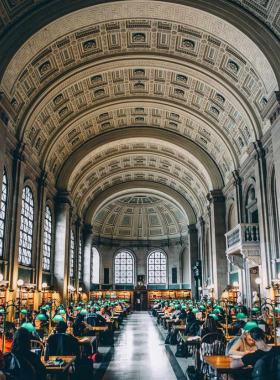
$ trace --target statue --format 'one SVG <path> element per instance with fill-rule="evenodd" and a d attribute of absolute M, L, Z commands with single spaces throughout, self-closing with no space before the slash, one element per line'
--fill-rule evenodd
<path fill-rule="evenodd" d="M 237 303 L 238 305 L 242 305 L 243 304 L 242 297 L 241 293 L 239 292 L 238 291 Z"/>
<path fill-rule="evenodd" d="M 259 303 L 259 299 L 260 300 L 256 291 L 253 291 L 253 304 L 257 303 L 258 301 Z"/>

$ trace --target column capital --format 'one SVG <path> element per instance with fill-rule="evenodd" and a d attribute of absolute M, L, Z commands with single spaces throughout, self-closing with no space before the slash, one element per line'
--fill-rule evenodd
<path fill-rule="evenodd" d="M 207 199 L 211 205 L 212 202 L 213 203 L 223 203 L 225 202 L 225 198 L 221 190 L 212 190 L 214 191 L 210 191 L 207 195 Z"/>
<path fill-rule="evenodd" d="M 271 96 L 267 102 L 264 108 L 261 113 L 262 117 L 270 120 L 271 125 L 274 125 L 280 118 L 280 91 L 275 91 Z"/>
<path fill-rule="evenodd" d="M 19 161 L 25 162 L 25 155 L 24 153 L 26 145 L 25 143 L 19 143 L 16 149 L 12 151 L 11 152 L 14 158 L 15 159 Z"/>
<path fill-rule="evenodd" d="M 205 224 L 205 222 L 203 218 L 201 217 L 200 216 L 198 221 L 200 225 L 200 226 L 204 226 Z"/>
<path fill-rule="evenodd" d="M 71 207 L 72 204 L 70 198 L 70 192 L 64 191 L 66 192 L 60 192 L 56 195 L 55 199 L 55 203 L 66 204 L 67 204 Z"/>
<path fill-rule="evenodd" d="M 93 227 L 90 225 L 85 225 L 83 230 L 83 234 L 86 235 L 92 235 L 93 233 Z"/>
<path fill-rule="evenodd" d="M 75 224 L 76 224 L 76 228 L 77 226 L 78 228 L 82 226 L 82 221 L 80 217 L 78 217 Z"/>
<path fill-rule="evenodd" d="M 234 170 L 232 173 L 232 175 L 234 180 L 233 184 L 236 186 L 238 186 L 242 184 L 243 179 L 244 178 L 240 177 L 238 170 Z"/>
<path fill-rule="evenodd" d="M 37 182 L 40 187 L 46 187 L 47 183 L 47 181 L 46 183 L 48 173 L 46 171 L 42 171 L 41 176 L 37 178 Z"/>
<path fill-rule="evenodd" d="M 266 154 L 266 149 L 264 149 L 261 141 L 259 140 L 256 141 L 252 143 L 252 148 L 255 161 L 261 160 L 261 159 L 265 158 Z"/>
<path fill-rule="evenodd" d="M 197 234 L 198 232 L 196 226 L 193 224 L 189 225 L 188 226 L 188 234 Z"/>

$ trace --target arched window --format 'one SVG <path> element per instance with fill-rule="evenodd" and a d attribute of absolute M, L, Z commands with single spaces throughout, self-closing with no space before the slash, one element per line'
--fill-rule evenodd
<path fill-rule="evenodd" d="M 78 257 L 79 263 L 78 261 L 79 275 L 79 280 L 82 280 L 82 241 L 80 237 L 79 246 L 79 253 Z"/>
<path fill-rule="evenodd" d="M 7 197 L 7 192 L 8 188 L 7 177 L 5 167 L 4 169 L 3 177 L 2 190 L 1 200 L 0 217 L 0 257 L 4 256 L 3 255 L 4 243 L 5 225 L 6 217 Z"/>
<path fill-rule="evenodd" d="M 92 262 L 91 260 L 92 265 L 91 272 L 92 276 L 91 279 L 92 283 L 97 284 L 99 284 L 99 277 L 100 263 L 100 259 L 98 250 L 94 247 L 92 249 Z"/>
<path fill-rule="evenodd" d="M 74 233 L 72 229 L 71 231 L 71 238 L 70 255 L 70 278 L 73 278 L 74 276 L 74 254 L 75 244 Z"/>
<path fill-rule="evenodd" d="M 51 210 L 49 206 L 47 205 L 45 209 L 44 231 L 43 252 L 43 258 L 42 269 L 45 271 L 50 271 L 51 255 L 52 232 L 52 219 Z"/>
<path fill-rule="evenodd" d="M 134 282 L 134 259 L 131 253 L 127 251 L 121 251 L 115 255 L 115 284 L 133 284 Z"/>
<path fill-rule="evenodd" d="M 20 233 L 19 252 L 19 264 L 27 266 L 31 266 L 32 249 L 33 231 L 34 209 L 34 204 L 33 195 L 30 187 L 26 186 L 23 190 L 22 202 L 21 219 Z"/>
<path fill-rule="evenodd" d="M 158 250 L 151 252 L 149 256 L 148 257 L 148 280 L 149 284 L 166 284 L 167 276 L 167 261 L 166 256 L 162 251 Z"/>

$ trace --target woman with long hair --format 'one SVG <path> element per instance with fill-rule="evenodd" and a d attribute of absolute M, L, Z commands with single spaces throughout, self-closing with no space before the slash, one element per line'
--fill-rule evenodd
<path fill-rule="evenodd" d="M 222 333 L 221 329 L 218 328 L 216 322 L 213 317 L 209 316 L 205 321 L 203 325 L 199 335 L 201 336 L 201 338 L 207 334 L 212 333 Z"/>

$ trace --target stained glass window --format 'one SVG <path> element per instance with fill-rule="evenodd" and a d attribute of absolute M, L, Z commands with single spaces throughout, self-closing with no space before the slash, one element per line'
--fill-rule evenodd
<path fill-rule="evenodd" d="M 7 188 L 8 186 L 7 181 L 7 177 L 6 172 L 4 167 L 3 179 L 2 188 L 1 202 L 0 211 L 0 257 L 4 256 L 3 255 L 4 242 L 5 224 L 6 217 L 7 197 Z"/>
<path fill-rule="evenodd" d="M 166 282 L 167 264 L 166 255 L 161 251 L 155 251 L 151 252 L 148 258 L 148 278 L 149 284 L 165 284 Z"/>
<path fill-rule="evenodd" d="M 78 256 L 79 261 L 78 265 L 79 269 L 79 280 L 82 280 L 82 242 L 80 238 L 79 245 L 79 256 L 78 254 L 79 258 Z"/>
<path fill-rule="evenodd" d="M 33 195 L 30 187 L 26 186 L 23 190 L 22 202 L 21 219 L 20 233 L 19 252 L 19 264 L 27 266 L 31 266 L 32 247 L 33 231 L 34 209 L 34 204 Z"/>
<path fill-rule="evenodd" d="M 71 238 L 70 255 L 70 277 L 73 278 L 74 276 L 74 254 L 75 244 L 74 233 L 72 229 L 71 231 Z"/>
<path fill-rule="evenodd" d="M 44 231 L 43 252 L 43 260 L 42 267 L 44 271 L 50 271 L 51 255 L 51 250 L 52 236 L 51 238 L 52 230 L 52 219 L 51 210 L 49 206 L 47 205 L 45 209 Z"/>
<path fill-rule="evenodd" d="M 100 267 L 99 254 L 98 250 L 94 247 L 92 249 L 92 258 L 91 262 L 92 266 L 91 269 L 92 279 L 92 283 L 97 284 L 99 284 L 99 273 Z"/>
<path fill-rule="evenodd" d="M 118 284 L 133 284 L 134 282 L 134 259 L 132 255 L 127 251 L 120 251 L 115 257 L 115 283 Z"/>

